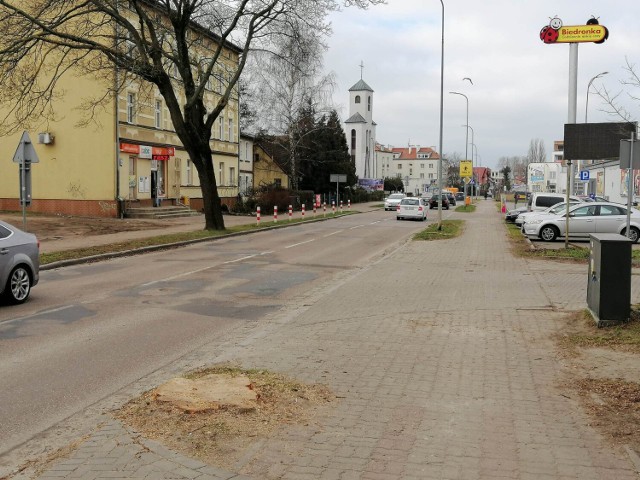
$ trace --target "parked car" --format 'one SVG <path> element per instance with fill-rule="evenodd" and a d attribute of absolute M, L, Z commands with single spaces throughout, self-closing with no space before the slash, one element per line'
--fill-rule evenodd
<path fill-rule="evenodd" d="M 528 208 L 526 206 L 522 206 L 516 208 L 512 210 L 507 211 L 505 215 L 505 221 L 509 223 L 514 223 L 516 219 L 517 219 L 519 215 L 525 212 L 528 212 Z"/>
<path fill-rule="evenodd" d="M 22 303 L 27 300 L 32 287 L 38 283 L 39 277 L 39 242 L 35 235 L 23 231 L 5 222 L 0 221 L 0 295 L 10 303 L 17 304 Z"/>
<path fill-rule="evenodd" d="M 388 196 L 385 200 L 384 205 L 385 211 L 390 210 L 396 210 L 397 207 L 401 200 L 406 197 L 404 193 L 393 193 Z"/>
<path fill-rule="evenodd" d="M 533 212 L 526 211 L 519 214 L 515 220 L 515 224 L 522 228 L 525 222 L 537 217 L 541 215 L 549 214 L 554 214 L 563 213 L 566 209 L 566 202 L 562 202 L 554 205 L 542 211 L 531 211 Z M 578 203 L 585 203 L 583 202 L 570 201 L 570 205 L 574 205 Z M 593 200 L 589 199 L 589 203 Z"/>
<path fill-rule="evenodd" d="M 423 221 L 427 219 L 427 215 L 428 203 L 425 199 L 416 197 L 408 197 L 401 200 L 400 204 L 397 207 L 397 220 L 400 220 L 410 218 L 418 219 Z"/>
<path fill-rule="evenodd" d="M 438 208 L 438 204 L 441 203 L 442 207 L 440 208 L 448 210 L 449 208 L 449 201 L 446 195 L 434 194 L 429 201 L 429 209 Z"/>
<path fill-rule="evenodd" d="M 627 220 L 627 209 L 624 205 L 608 202 L 589 202 L 571 206 L 569 213 L 569 237 L 586 238 L 592 233 L 616 233 L 626 236 Z M 566 219 L 566 212 L 561 213 L 542 215 L 527 221 L 524 225 L 524 233 L 530 238 L 537 238 L 547 241 L 554 241 L 557 237 L 565 237 Z M 640 211 L 632 208 L 630 214 L 630 239 L 635 243 L 640 237 Z"/>
<path fill-rule="evenodd" d="M 465 201 L 465 196 L 464 192 L 456 192 L 454 196 L 457 203 L 458 201 L 463 202 Z"/>
<path fill-rule="evenodd" d="M 566 194 L 537 192 L 535 192 L 529 197 L 528 204 L 528 211 L 542 211 L 560 202 L 566 201 Z M 582 200 L 577 196 L 573 195 L 569 197 L 570 201 L 574 201 L 578 202 Z"/>

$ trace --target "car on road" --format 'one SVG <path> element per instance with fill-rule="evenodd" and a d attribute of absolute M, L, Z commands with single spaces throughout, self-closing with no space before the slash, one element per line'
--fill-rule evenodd
<path fill-rule="evenodd" d="M 416 197 L 408 197 L 401 200 L 400 204 L 397 207 L 397 215 L 396 213 L 397 220 L 408 219 L 408 218 L 417 219 L 423 221 L 427 219 L 427 215 L 428 203 L 425 199 Z"/>
<path fill-rule="evenodd" d="M 435 194 L 430 198 L 429 203 L 429 209 L 438 208 L 438 204 L 440 204 L 441 202 L 442 207 L 440 208 L 448 210 L 450 205 L 448 199 L 446 195 L 442 196 L 439 194 Z"/>
<path fill-rule="evenodd" d="M 465 200 L 465 196 L 464 192 L 456 192 L 454 196 L 457 203 L 458 202 L 463 202 L 463 204 Z"/>
<path fill-rule="evenodd" d="M 35 235 L 23 231 L 6 222 L 0 221 L 0 296 L 10 303 L 17 304 L 25 302 L 30 294 L 31 288 L 37 284 L 39 279 L 39 242 Z"/>
<path fill-rule="evenodd" d="M 446 195 L 449 202 L 450 206 L 456 206 L 456 199 L 454 193 L 450 192 L 445 192 L 445 196 Z"/>
<path fill-rule="evenodd" d="M 624 205 L 608 202 L 587 202 L 571 206 L 569 212 L 569 237 L 582 238 L 588 238 L 591 233 L 615 233 L 627 236 L 627 209 Z M 566 212 L 561 213 L 542 215 L 526 221 L 523 228 L 525 235 L 530 238 L 552 241 L 565 236 L 567 219 Z M 640 237 L 640 211 L 632 208 L 630 214 L 630 233 L 629 237 L 635 244 Z"/>
<path fill-rule="evenodd" d="M 397 207 L 401 200 L 407 196 L 403 193 L 393 193 L 388 196 L 385 200 L 384 205 L 385 211 L 392 210 L 396 210 Z"/>

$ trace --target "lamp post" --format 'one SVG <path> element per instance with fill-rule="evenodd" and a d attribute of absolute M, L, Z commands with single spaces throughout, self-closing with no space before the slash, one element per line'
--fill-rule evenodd
<path fill-rule="evenodd" d="M 449 94 L 459 95 L 464 97 L 466 101 L 466 124 L 468 127 L 469 113 L 469 101 L 467 95 L 460 93 L 461 92 L 450 91 Z M 468 160 L 468 128 L 466 129 L 465 148 L 465 160 Z M 466 196 L 466 185 L 465 183 L 465 198 Z M 472 179 L 473 177 L 473 168 L 472 170 Z M 473 166 L 473 161 L 472 164 Z"/>
<path fill-rule="evenodd" d="M 586 93 L 585 114 L 585 123 L 587 123 L 588 109 L 588 104 L 590 88 L 594 80 L 595 80 L 609 73 L 610 72 L 606 71 L 600 73 L 592 78 L 591 79 L 588 83 L 587 91 Z"/>
<path fill-rule="evenodd" d="M 443 131 L 443 91 L 444 69 L 444 42 L 445 6 L 443 0 L 440 1 L 442 7 L 441 30 L 441 59 L 440 82 L 440 104 L 439 127 L 439 151 L 438 174 L 438 192 L 440 200 L 438 203 L 438 231 L 442 230 L 442 179 Z"/>
<path fill-rule="evenodd" d="M 466 127 L 467 127 L 467 133 L 469 129 L 471 129 L 472 135 L 472 139 L 471 143 L 472 147 L 472 153 L 471 157 L 472 163 L 472 181 L 474 178 L 474 172 L 473 168 L 475 164 L 473 154 L 473 147 L 475 146 L 474 139 L 474 130 L 471 126 L 467 124 L 468 125 L 462 125 Z M 475 188 L 474 186 L 474 190 L 475 192 Z"/>

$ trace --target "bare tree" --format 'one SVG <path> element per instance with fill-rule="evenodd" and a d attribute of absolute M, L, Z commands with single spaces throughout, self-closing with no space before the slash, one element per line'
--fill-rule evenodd
<path fill-rule="evenodd" d="M 320 37 L 297 21 L 287 25 L 287 34 L 278 41 L 274 52 L 259 51 L 254 53 L 245 72 L 250 79 L 247 83 L 251 85 L 253 105 L 258 114 L 261 130 L 268 132 L 274 140 L 281 139 L 281 147 L 288 151 L 291 185 L 294 190 L 298 190 L 300 151 L 300 143 L 304 141 L 303 131 L 307 134 L 313 132 L 306 128 L 301 128 L 306 122 L 300 120 L 310 112 L 319 117 L 330 112 L 330 102 L 335 83 L 333 75 L 324 75 L 322 71 L 325 46 Z"/>
<path fill-rule="evenodd" d="M 225 229 L 214 172 L 210 143 L 214 123 L 237 90 L 236 86 L 247 60 L 247 54 L 252 48 L 268 49 L 275 39 L 287 34 L 289 25 L 294 21 L 320 36 L 329 34 L 330 27 L 326 20 L 327 14 L 343 5 L 364 8 L 385 0 L 56 0 L 0 0 L 0 105 L 7 107 L 9 115 L 1 121 L 4 133 L 17 131 L 34 118 L 55 119 L 55 102 L 60 98 L 59 80 L 65 75 L 93 75 L 97 78 L 112 78 L 116 69 L 122 75 L 102 98 L 87 99 L 88 113 L 110 99 L 124 83 L 133 80 L 156 88 L 163 97 L 177 134 L 198 172 L 203 197 L 206 229 Z M 217 102 L 209 107 L 204 97 L 207 84 L 212 78 L 224 85 Z M 238 44 L 239 59 L 235 64 L 224 58 L 229 44 Z M 204 47 L 196 44 L 202 36 L 194 32 L 216 37 L 217 42 Z M 209 53 L 203 56 L 203 47 Z"/>
<path fill-rule="evenodd" d="M 595 88 L 595 92 L 602 100 L 606 106 L 600 110 L 623 121 L 628 122 L 637 121 L 637 115 L 630 111 L 628 106 L 625 105 L 625 98 L 634 102 L 640 102 L 640 76 L 635 65 L 627 58 L 625 58 L 625 65 L 622 69 L 626 72 L 627 78 L 619 82 L 623 85 L 623 89 L 614 93 L 608 89 L 603 85 L 599 88 Z"/>
<path fill-rule="evenodd" d="M 526 158 L 528 163 L 543 163 L 547 161 L 547 156 L 545 147 L 543 139 L 538 138 L 536 139 L 532 139 L 530 142 L 529 150 Z"/>

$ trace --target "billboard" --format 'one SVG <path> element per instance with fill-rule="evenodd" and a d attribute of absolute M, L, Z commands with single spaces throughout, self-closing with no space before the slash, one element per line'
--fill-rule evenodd
<path fill-rule="evenodd" d="M 599 24 L 598 20 L 594 18 L 589 19 L 585 25 L 581 25 L 563 26 L 562 20 L 557 17 L 553 17 L 547 26 L 543 27 L 540 32 L 540 39 L 546 44 L 577 43 L 602 43 L 607 39 L 609 34 L 608 29 L 604 26 Z"/>
<path fill-rule="evenodd" d="M 637 126 L 637 122 L 611 122 L 607 123 L 565 124 L 564 131 L 564 158 L 567 160 L 591 160 L 619 158 L 620 150 L 620 141 L 631 138 L 631 134 L 636 132 Z"/>
<path fill-rule="evenodd" d="M 358 186 L 370 192 L 373 191 L 384 191 L 384 181 L 381 179 L 358 179 Z"/>

